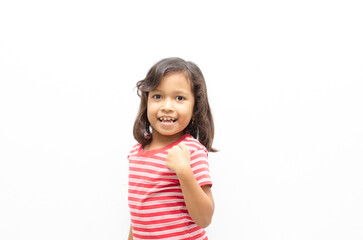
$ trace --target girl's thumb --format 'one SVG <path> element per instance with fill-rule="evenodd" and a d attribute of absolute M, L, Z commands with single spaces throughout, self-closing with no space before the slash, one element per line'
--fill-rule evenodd
<path fill-rule="evenodd" d="M 183 143 L 183 142 L 179 144 L 180 147 L 183 151 L 188 152 L 189 152 L 189 150 L 187 146 Z"/>

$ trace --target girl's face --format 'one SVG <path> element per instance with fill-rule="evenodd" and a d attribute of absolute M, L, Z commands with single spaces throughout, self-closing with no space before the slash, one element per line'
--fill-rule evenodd
<path fill-rule="evenodd" d="M 194 100 L 194 95 L 191 88 L 190 81 L 181 73 L 172 73 L 162 78 L 159 85 L 153 91 L 149 92 L 147 106 L 147 116 L 152 128 L 152 132 L 153 140 L 167 136 L 174 141 L 180 138 L 183 134 L 183 130 L 187 127 L 191 120 L 193 114 Z"/>

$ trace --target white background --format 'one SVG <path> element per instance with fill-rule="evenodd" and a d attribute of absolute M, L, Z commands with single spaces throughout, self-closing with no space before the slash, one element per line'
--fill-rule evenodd
<path fill-rule="evenodd" d="M 84 1 L 80 0 L 52 1 L 30 1 L 5 0 L 0 3 L 0 238 L 6 240 L 24 239 L 118 240 L 127 238 L 130 220 L 127 199 L 128 152 L 135 142 L 132 135 L 132 128 L 139 102 L 134 86 L 156 61 L 166 57 L 177 56 L 196 62 L 205 75 L 216 127 L 215 145 L 221 152 L 210 155 L 210 166 L 214 183 L 213 190 L 216 206 L 213 222 L 207 229 L 210 240 L 239 239 L 257 240 L 344 239 L 356 240 L 363 239 L 363 10 L 361 1 L 170 1 Z"/>

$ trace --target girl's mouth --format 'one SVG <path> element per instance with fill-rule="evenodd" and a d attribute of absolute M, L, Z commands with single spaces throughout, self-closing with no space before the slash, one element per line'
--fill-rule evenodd
<path fill-rule="evenodd" d="M 164 124 L 171 124 L 175 122 L 176 120 L 175 118 L 167 117 L 161 117 L 157 119 L 159 120 L 159 121 Z"/>

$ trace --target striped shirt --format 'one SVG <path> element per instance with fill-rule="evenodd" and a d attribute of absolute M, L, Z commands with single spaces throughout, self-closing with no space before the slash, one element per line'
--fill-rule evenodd
<path fill-rule="evenodd" d="M 129 161 L 129 179 L 128 200 L 130 211 L 132 228 L 134 239 L 158 239 L 177 240 L 186 239 L 203 240 L 208 239 L 205 230 L 199 227 L 191 218 L 186 207 L 179 181 L 175 173 L 167 167 L 165 162 L 168 150 L 183 141 L 188 148 L 190 153 L 190 164 L 195 177 L 200 186 L 209 185 L 213 185 L 209 173 L 209 166 L 207 161 L 208 153 L 205 147 L 197 140 L 189 134 L 186 134 L 177 141 L 160 149 L 144 150 L 141 144 L 136 144 L 132 149 L 128 157 Z"/>

